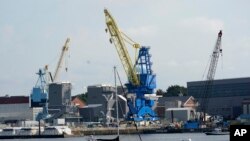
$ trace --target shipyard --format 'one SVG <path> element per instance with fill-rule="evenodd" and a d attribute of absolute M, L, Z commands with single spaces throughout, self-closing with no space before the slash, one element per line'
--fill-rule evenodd
<path fill-rule="evenodd" d="M 1 19 L 0 24 L 0 75 L 0 139 L 70 140 L 103 141 L 144 141 L 154 140 L 159 141 L 167 140 L 186 141 L 211 140 L 218 141 L 233 140 L 231 129 L 250 126 L 250 72 L 249 62 L 250 54 L 250 34 L 248 30 L 250 21 L 248 17 L 249 2 L 241 3 L 238 10 L 234 13 L 232 9 L 237 3 L 224 0 L 218 3 L 214 1 L 204 3 L 193 0 L 188 2 L 158 1 L 154 3 L 149 1 L 98 1 L 41 1 L 36 3 L 28 0 L 21 2 L 8 2 L 4 0 L 0 2 Z"/>

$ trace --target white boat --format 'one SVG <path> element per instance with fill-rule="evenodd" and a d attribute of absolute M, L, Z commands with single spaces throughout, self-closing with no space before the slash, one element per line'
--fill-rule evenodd
<path fill-rule="evenodd" d="M 205 132 L 206 135 L 229 135 L 229 132 L 222 132 L 221 128 L 215 128 L 213 131 L 209 132 Z"/>
<path fill-rule="evenodd" d="M 117 138 L 109 139 L 98 139 L 94 138 L 94 137 L 92 134 L 91 137 L 90 135 L 88 139 L 87 137 L 87 141 L 120 141 L 119 138 L 119 136 L 115 137 Z"/>
<path fill-rule="evenodd" d="M 1 130 L 3 131 L 0 132 L 0 136 L 14 136 L 19 134 L 21 127 L 7 127 Z"/>
<path fill-rule="evenodd" d="M 66 126 L 56 126 L 54 127 L 46 127 L 46 129 L 42 127 L 40 129 L 40 135 L 39 132 L 39 127 L 9 127 L 2 129 L 2 131 L 0 133 L 0 139 L 11 139 L 28 138 L 63 138 L 65 134 L 66 135 L 71 135 L 71 129 Z"/>
<path fill-rule="evenodd" d="M 19 132 L 20 133 L 16 135 L 25 136 L 37 135 L 39 131 L 39 128 L 37 127 L 22 127 Z"/>

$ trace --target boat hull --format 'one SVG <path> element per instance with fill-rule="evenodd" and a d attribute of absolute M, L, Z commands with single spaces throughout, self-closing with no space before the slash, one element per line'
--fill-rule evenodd
<path fill-rule="evenodd" d="M 220 133 L 212 132 L 205 132 L 206 135 L 229 135 L 229 132 L 218 132 Z"/>
<path fill-rule="evenodd" d="M 64 135 L 62 134 L 58 135 L 10 135 L 0 136 L 0 139 L 21 139 L 36 138 L 64 138 Z"/>

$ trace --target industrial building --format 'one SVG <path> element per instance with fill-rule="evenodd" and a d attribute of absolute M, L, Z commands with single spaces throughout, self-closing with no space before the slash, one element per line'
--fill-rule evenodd
<path fill-rule="evenodd" d="M 50 121 L 59 118 L 64 118 L 65 120 L 65 122 L 70 123 L 79 122 L 80 120 L 80 118 L 78 114 L 79 113 L 78 106 L 80 106 L 79 101 L 75 99 L 72 99 L 71 94 L 71 90 L 72 86 L 71 83 L 67 82 L 62 82 L 58 83 L 50 83 L 49 86 L 49 99 L 48 106 L 49 114 L 52 115 L 48 122 L 52 122 Z"/>
<path fill-rule="evenodd" d="M 198 105 L 197 106 L 197 101 L 191 96 L 175 96 L 173 97 L 160 97 L 157 104 L 156 111 L 159 117 L 163 119 L 171 120 L 171 116 L 169 112 L 169 111 L 173 110 L 178 112 L 174 113 L 177 114 L 175 118 L 179 120 L 183 120 L 185 121 L 191 119 L 189 118 L 194 116 L 193 115 L 195 112 Z M 192 115 L 189 114 L 193 113 L 192 114 Z M 180 114 L 183 113 L 182 115 Z M 180 112 L 181 111 L 183 112 Z"/>
<path fill-rule="evenodd" d="M 0 122 L 7 123 L 16 123 L 20 121 L 31 120 L 35 120 L 36 116 L 42 109 L 43 108 L 30 108 L 29 97 L 27 96 L 3 96 L 5 97 L 0 97 Z"/>
<path fill-rule="evenodd" d="M 80 114 L 82 118 L 82 121 L 85 122 L 95 122 L 99 121 L 100 117 L 101 116 L 97 116 L 100 115 L 98 109 L 101 108 L 102 105 L 100 104 L 92 104 L 90 105 L 84 106 L 84 107 L 79 109 Z"/>
<path fill-rule="evenodd" d="M 166 108 L 165 115 L 165 119 L 172 122 L 176 122 L 183 121 L 185 122 L 190 120 L 194 120 L 196 117 L 195 118 L 195 113 L 192 108 L 168 108 L 167 110 Z"/>
<path fill-rule="evenodd" d="M 243 114 L 246 115 L 250 115 L 250 98 L 245 98 L 247 99 L 244 99 L 242 103 L 243 107 Z"/>
<path fill-rule="evenodd" d="M 64 83 L 53 83 L 49 84 L 49 101 L 48 103 L 49 109 L 62 109 L 64 107 L 71 105 L 71 83 L 66 82 Z"/>
<path fill-rule="evenodd" d="M 111 120 L 115 119 L 112 117 L 116 117 L 115 98 L 115 87 L 109 85 L 99 84 L 101 85 L 96 85 L 88 86 L 87 90 L 88 92 L 87 102 L 88 106 L 80 110 L 82 114 L 80 115 L 87 121 L 89 121 L 91 120 L 96 122 L 104 119 L 105 123 L 107 119 Z M 120 98 L 118 98 L 119 112 L 119 118 L 124 118 L 124 117 L 128 110 L 126 102 Z M 121 94 L 122 92 L 121 87 L 118 87 L 117 89 L 118 95 L 119 93 Z M 89 113 L 89 111 L 91 111 L 91 115 L 82 113 Z"/>
<path fill-rule="evenodd" d="M 237 78 L 227 79 L 213 80 L 211 92 L 208 96 L 209 101 L 208 99 L 207 109 L 207 113 L 211 115 L 221 115 L 229 119 L 238 117 L 239 115 L 243 113 L 243 109 L 242 107 L 244 99 L 250 98 L 250 77 L 245 77 L 247 78 Z M 202 99 L 202 93 L 204 88 L 205 82 L 206 81 L 194 81 L 192 82 L 187 82 L 188 96 L 192 96 L 198 100 L 200 102 Z"/>

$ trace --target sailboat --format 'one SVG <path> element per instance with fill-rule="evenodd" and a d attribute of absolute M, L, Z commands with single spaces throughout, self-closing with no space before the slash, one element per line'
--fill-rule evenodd
<path fill-rule="evenodd" d="M 89 139 L 87 140 L 89 141 L 120 141 L 119 136 L 119 125 L 118 110 L 118 100 L 117 91 L 116 76 L 116 70 L 117 72 L 115 65 L 114 67 L 114 72 L 115 86 L 115 94 L 116 108 L 116 114 L 117 128 L 117 137 L 116 137 L 112 139 L 96 139 L 92 136 L 91 135 Z"/>

